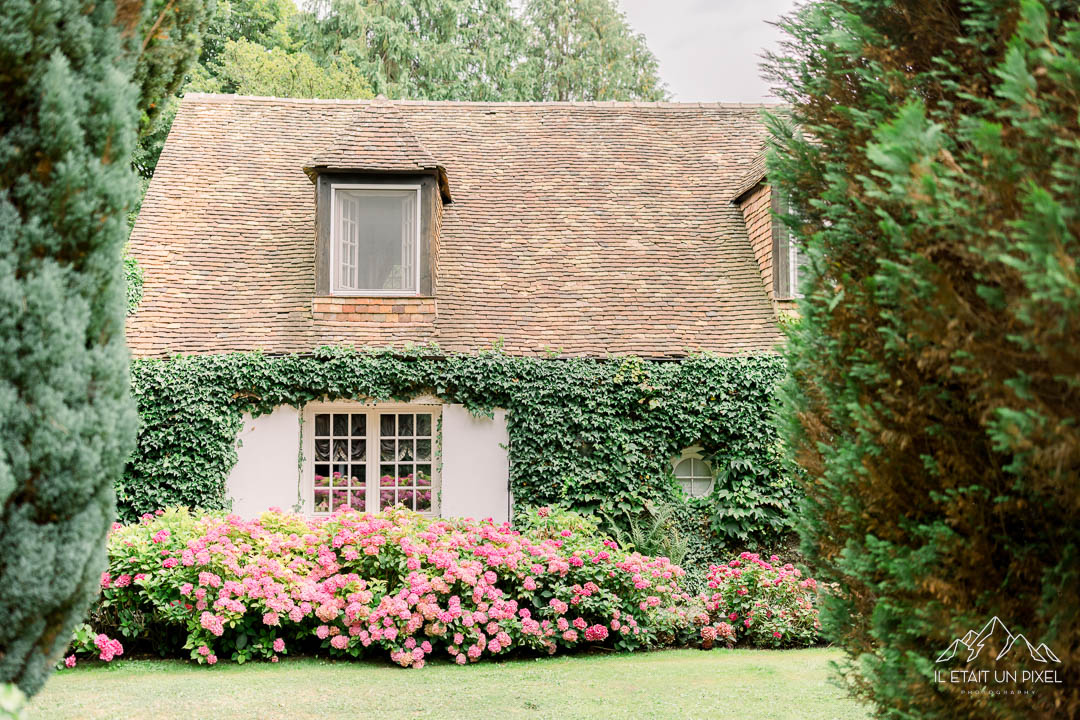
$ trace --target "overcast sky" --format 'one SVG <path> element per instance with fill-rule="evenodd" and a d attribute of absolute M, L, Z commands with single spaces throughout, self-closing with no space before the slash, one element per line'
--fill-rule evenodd
<path fill-rule="evenodd" d="M 771 100 L 767 83 L 760 78 L 759 64 L 764 50 L 776 48 L 781 32 L 767 23 L 793 10 L 796 0 L 620 0 L 621 6 L 633 28 L 646 36 L 649 47 L 659 60 L 661 76 L 677 101 L 761 102 Z"/>

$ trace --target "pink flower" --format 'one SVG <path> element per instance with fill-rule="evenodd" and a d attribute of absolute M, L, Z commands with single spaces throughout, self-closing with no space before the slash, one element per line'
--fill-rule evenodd
<path fill-rule="evenodd" d="M 285 644 L 283 639 L 278 638 L 273 641 L 273 650 L 278 653 L 283 652 L 285 648 Z"/>
<path fill-rule="evenodd" d="M 773 634 L 774 638 L 778 638 L 778 639 L 782 637 L 782 634 L 778 631 L 774 631 Z"/>
<path fill-rule="evenodd" d="M 66 657 L 64 663 L 67 668 L 71 668 L 75 667 L 76 663 L 76 658 L 74 654 L 73 654 Z"/>
<path fill-rule="evenodd" d="M 331 645 L 336 648 L 340 650 L 344 650 L 348 646 L 349 640 L 348 636 L 344 635 L 337 635 L 331 639 Z"/>
<path fill-rule="evenodd" d="M 206 657 L 206 661 L 208 665 L 213 665 L 217 663 L 218 659 L 216 655 L 211 654 Z"/>
<path fill-rule="evenodd" d="M 189 596 L 193 589 L 193 585 L 190 583 L 183 583 L 180 588 L 180 594 L 183 596 Z"/>
<path fill-rule="evenodd" d="M 198 654 L 204 657 L 209 655 L 211 652 L 209 647 L 205 645 L 201 645 L 197 650 Z"/>
<path fill-rule="evenodd" d="M 592 642 L 597 642 L 602 641 L 608 637 L 608 630 L 604 625 L 596 624 L 585 629 L 585 640 Z"/>
<path fill-rule="evenodd" d="M 224 631 L 224 618 L 204 610 L 200 617 L 200 626 L 208 630 L 214 635 L 220 637 Z"/>
<path fill-rule="evenodd" d="M 325 625 L 320 625 L 316 630 L 316 634 L 319 639 L 326 639 L 329 635 L 329 627 Z"/>
<path fill-rule="evenodd" d="M 111 639 L 103 634 L 99 634 L 95 639 L 95 646 L 100 650 L 99 659 L 109 663 L 115 656 L 123 654 L 123 648 L 121 643 L 117 640 Z"/>
<path fill-rule="evenodd" d="M 178 566 L 178 560 L 173 557 L 169 557 L 164 560 L 163 565 L 164 568 L 169 569 Z"/>

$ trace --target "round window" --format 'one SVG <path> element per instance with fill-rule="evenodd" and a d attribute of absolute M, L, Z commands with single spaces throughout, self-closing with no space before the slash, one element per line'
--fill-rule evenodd
<path fill-rule="evenodd" d="M 692 497 L 704 497 L 711 491 L 713 483 L 712 471 L 707 462 L 697 458 L 685 458 L 676 465 L 674 474 L 686 493 Z"/>

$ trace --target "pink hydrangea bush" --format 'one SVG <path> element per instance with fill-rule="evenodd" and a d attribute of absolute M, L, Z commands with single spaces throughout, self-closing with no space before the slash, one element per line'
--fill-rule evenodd
<path fill-rule="evenodd" d="M 805 577 L 791 563 L 783 564 L 775 554 L 766 561 L 756 554 L 745 552 L 725 565 L 711 565 L 707 581 L 710 591 L 703 596 L 705 612 L 694 620 L 701 626 L 702 642 L 732 645 L 737 641 L 760 647 L 787 647 L 811 645 L 819 641 L 820 625 L 816 603 L 818 584 L 813 578 Z"/>
<path fill-rule="evenodd" d="M 256 657 L 275 661 L 293 647 L 320 647 L 333 656 L 384 655 L 404 667 L 422 667 L 433 656 L 463 664 L 522 650 L 550 653 L 596 645 L 628 650 L 669 642 L 690 625 L 684 604 L 690 598 L 678 585 L 684 571 L 664 558 L 653 558 L 622 550 L 581 516 L 541 509 L 518 531 L 500 523 L 431 519 L 398 508 L 377 514 L 346 511 L 318 521 L 274 511 L 248 522 L 236 516 L 194 515 L 173 509 L 114 530 L 109 539 L 110 569 L 102 576 L 103 602 L 117 618 L 150 616 L 157 625 L 182 629 L 182 645 L 198 663 L 215 664 L 219 658 L 242 662 Z"/>
<path fill-rule="evenodd" d="M 69 654 L 57 664 L 57 668 L 72 668 L 76 666 L 78 656 L 94 657 L 104 662 L 110 662 L 115 658 L 124 654 L 124 649 L 121 642 L 102 633 L 96 633 L 88 623 L 82 623 L 75 628 L 69 650 Z"/>

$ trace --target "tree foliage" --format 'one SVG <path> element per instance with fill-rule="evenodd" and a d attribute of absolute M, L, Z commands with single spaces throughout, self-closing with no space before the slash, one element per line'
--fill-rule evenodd
<path fill-rule="evenodd" d="M 145 179 L 151 178 L 179 106 L 179 98 L 186 86 L 192 83 L 204 91 L 219 91 L 225 81 L 218 80 L 221 56 L 229 43 L 247 41 L 269 50 L 280 48 L 290 52 L 294 44 L 288 30 L 297 11 L 293 0 L 218 0 L 212 3 L 201 0 L 172 0 L 184 3 L 204 3 L 206 8 L 204 28 L 200 34 L 199 54 L 184 66 L 184 72 L 177 74 L 165 93 L 146 95 L 155 106 L 156 112 L 146 117 L 141 128 L 139 143 L 131 160 L 138 173 Z M 254 70 L 245 66 L 230 71 L 238 77 L 254 74 Z M 286 96 L 284 92 L 267 92 L 263 94 Z M 173 5 L 169 0 L 154 0 L 160 4 Z M 266 78 L 261 78 L 261 86 L 266 87 Z"/>
<path fill-rule="evenodd" d="M 139 90 L 155 93 L 171 87 L 195 48 L 199 13 L 195 2 L 162 3 L 112 2 L 6 0 L 0 7 L 0 344 L 0 595 L 0 683 L 13 682 L 30 695 L 41 687 L 97 590 L 99 573 L 104 566 L 104 537 L 115 514 L 114 486 L 132 445 L 136 418 L 128 390 L 128 355 L 123 336 L 125 297 L 121 255 L 127 233 L 126 212 L 136 197 L 137 183 L 128 160 L 134 147 L 140 111 L 151 110 L 152 101 Z"/>
<path fill-rule="evenodd" d="M 300 12 L 291 0 L 220 0 L 202 33 L 203 50 L 198 63 L 187 71 L 186 90 L 291 97 L 357 98 L 375 93 L 406 99 L 493 101 L 597 100 L 662 100 L 668 96 L 657 74 L 657 63 L 641 35 L 632 32 L 614 0 L 530 0 L 522 6 L 510 0 L 310 0 Z M 151 177 L 179 104 L 177 94 L 157 96 L 157 115 L 145 122 L 133 163 L 144 178 Z"/>
<path fill-rule="evenodd" d="M 302 46 L 325 64 L 346 57 L 366 74 L 376 92 L 394 98 L 446 100 L 518 100 L 513 77 L 524 46 L 524 31 L 508 0 L 408 0 L 388 2 L 377 0 L 311 0 L 298 20 L 296 33 Z"/>
<path fill-rule="evenodd" d="M 520 6 L 510 0 L 409 0 L 393 3 L 375 0 L 311 0 L 298 22 L 298 41 L 323 62 L 347 55 L 368 75 L 375 91 L 393 98 L 494 101 L 595 100 L 664 100 L 666 93 L 657 75 L 657 63 L 641 35 L 632 32 L 614 0 L 529 0 Z"/>
<path fill-rule="evenodd" d="M 620 100 L 641 100 L 652 101 L 666 99 L 667 93 L 659 77 L 657 60 L 647 46 L 644 36 L 633 32 L 617 5 L 609 0 L 528 0 L 525 5 L 525 21 L 529 34 L 526 61 L 520 73 L 522 80 L 521 92 L 525 99 L 569 101 Z"/>
<path fill-rule="evenodd" d="M 288 51 L 292 49 L 294 44 L 290 34 L 291 24 L 297 13 L 297 8 L 293 0 L 218 0 L 210 18 L 198 60 L 201 65 L 208 66 L 217 61 L 229 42 L 248 41 L 268 49 L 281 48 Z"/>
<path fill-rule="evenodd" d="M 212 75 L 195 81 L 188 87 L 190 91 L 232 93 L 244 95 L 307 98 L 372 98 L 371 89 L 361 70 L 346 59 L 333 59 L 320 67 L 309 54 L 302 52 L 290 53 L 279 47 L 269 49 L 245 39 L 227 41 L 211 68 Z"/>
<path fill-rule="evenodd" d="M 771 58 L 770 69 L 793 116 L 773 119 L 772 177 L 789 192 L 794 213 L 784 219 L 810 255 L 811 268 L 787 353 L 794 382 L 787 395 L 795 458 L 809 473 L 801 533 L 813 567 L 845 590 L 828 602 L 823 618 L 828 634 L 849 653 L 844 673 L 854 691 L 873 701 L 882 716 L 901 718 L 1076 717 L 1080 710 L 1080 388 L 1080 122 L 1080 9 L 1065 0 L 980 0 L 926 1 L 832 0 L 809 4 L 783 23 L 789 37 L 783 56 Z M 972 686 L 934 682 L 935 659 L 951 642 L 996 615 L 1036 646 L 1043 641 L 1059 655 L 1058 684 L 1038 684 L 1036 694 L 964 693 Z"/>

